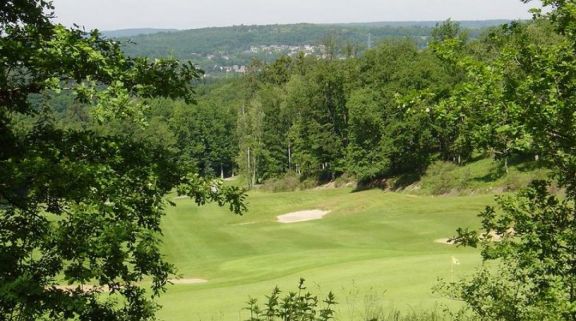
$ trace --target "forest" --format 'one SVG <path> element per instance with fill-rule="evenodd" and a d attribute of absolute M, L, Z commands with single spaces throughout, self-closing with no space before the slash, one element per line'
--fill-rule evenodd
<path fill-rule="evenodd" d="M 346 44 L 335 42 L 327 58 L 299 55 L 295 57 L 283 56 L 268 65 L 256 59 L 249 65 L 248 74 L 236 80 L 197 80 L 197 104 L 190 105 L 180 101 L 154 100 L 147 112 L 151 123 L 142 133 L 132 133 L 176 150 L 178 155 L 206 177 L 227 177 L 239 174 L 248 178 L 249 187 L 291 175 L 312 185 L 347 176 L 366 184 L 382 178 L 405 176 L 409 180 L 416 180 L 431 163 L 438 160 L 463 165 L 479 153 L 500 160 L 504 171 L 510 158 L 546 161 L 539 151 L 519 114 L 523 112 L 519 108 L 508 110 L 492 103 L 495 94 L 500 99 L 518 95 L 506 82 L 518 80 L 503 78 L 504 74 L 493 75 L 482 66 L 489 63 L 497 63 L 508 66 L 502 53 L 522 50 L 535 46 L 555 46 L 566 39 L 556 33 L 548 21 L 542 19 L 531 22 L 521 22 L 490 28 L 474 39 L 458 23 L 450 21 L 438 24 L 432 31 L 430 45 L 423 49 L 409 39 L 383 40 L 364 54 L 336 60 L 336 52 Z M 57 96 L 51 104 L 55 106 L 63 124 L 70 127 L 91 118 L 81 107 L 75 108 L 71 97 Z M 122 130 L 122 125 L 107 124 L 107 129 Z M 124 130 L 137 130 L 128 124 Z"/>

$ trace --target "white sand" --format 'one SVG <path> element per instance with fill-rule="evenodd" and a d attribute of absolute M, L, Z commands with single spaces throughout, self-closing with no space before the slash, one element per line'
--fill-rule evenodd
<path fill-rule="evenodd" d="M 444 238 L 440 239 L 437 239 L 433 241 L 436 243 L 448 245 L 454 245 L 454 243 L 452 240 L 451 242 L 449 238 Z"/>
<path fill-rule="evenodd" d="M 103 287 L 92 285 L 87 284 L 83 285 L 77 285 L 73 284 L 71 285 L 54 285 L 50 287 L 52 287 L 60 290 L 67 291 L 74 291 L 79 288 L 81 292 L 100 291 L 109 291 L 108 287 Z"/>
<path fill-rule="evenodd" d="M 169 280 L 171 283 L 181 285 L 201 284 L 209 282 L 207 280 L 198 278 L 184 278 L 182 279 L 173 279 Z"/>
<path fill-rule="evenodd" d="M 307 210 L 305 211 L 301 211 L 289 213 L 283 215 L 277 216 L 277 221 L 284 224 L 301 222 L 322 219 L 326 215 L 330 213 L 330 211 L 318 210 Z"/>
<path fill-rule="evenodd" d="M 181 279 L 170 279 L 169 282 L 176 285 L 190 285 L 207 283 L 208 280 L 197 278 L 185 278 Z M 102 287 L 100 286 L 90 285 L 89 284 L 80 286 L 80 290 L 83 292 L 98 291 L 108 292 L 111 290 L 106 286 Z M 74 285 L 54 285 L 53 287 L 60 290 L 69 291 L 73 291 L 77 289 L 79 285 L 72 284 Z"/>
<path fill-rule="evenodd" d="M 513 228 L 509 228 L 504 234 L 499 234 L 494 231 L 489 232 L 491 233 L 485 234 L 485 233 L 480 235 L 480 240 L 487 240 L 493 242 L 499 242 L 505 237 L 509 237 L 514 236 L 515 232 Z M 433 242 L 438 243 L 448 245 L 455 245 L 454 241 L 449 241 L 449 238 L 444 238 L 440 239 L 433 240 L 435 241 Z"/>

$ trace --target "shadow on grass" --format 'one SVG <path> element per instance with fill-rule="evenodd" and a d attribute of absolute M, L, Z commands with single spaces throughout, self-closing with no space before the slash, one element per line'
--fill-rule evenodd
<path fill-rule="evenodd" d="M 380 178 L 368 180 L 362 180 L 358 182 L 356 188 L 352 189 L 352 193 L 375 189 L 395 191 L 399 191 L 403 190 L 417 182 L 420 181 L 422 175 L 414 173 L 408 173 L 392 178 Z"/>
<path fill-rule="evenodd" d="M 388 184 L 388 179 L 384 178 L 377 178 L 379 179 L 362 180 L 358 181 L 356 186 L 352 191 L 352 193 L 360 192 L 375 189 L 379 189 L 384 190 L 388 189 L 389 185 Z"/>
<path fill-rule="evenodd" d="M 501 167 L 499 164 L 495 164 L 486 175 L 478 177 L 474 177 L 472 180 L 477 182 L 488 183 L 496 181 L 506 175 L 506 171 L 503 165 Z"/>
<path fill-rule="evenodd" d="M 533 156 L 521 155 L 514 155 L 508 159 L 508 167 L 509 169 L 513 168 L 520 172 L 524 173 L 534 171 L 545 167 L 544 163 L 540 161 L 533 160 Z M 474 181 L 481 182 L 485 183 L 494 182 L 502 178 L 508 174 L 506 171 L 505 161 L 501 159 L 499 160 L 495 160 L 493 165 L 489 172 L 485 175 L 480 177 L 473 178 Z"/>
<path fill-rule="evenodd" d="M 535 160 L 527 162 L 521 163 L 515 166 L 518 171 L 523 172 L 528 172 L 544 168 L 546 167 L 544 163 L 540 161 L 533 161 Z"/>
<path fill-rule="evenodd" d="M 404 174 L 398 177 L 394 182 L 392 186 L 392 190 L 396 191 L 403 190 L 412 185 L 420 181 L 422 177 L 422 174 L 418 173 L 410 173 L 408 174 Z"/>

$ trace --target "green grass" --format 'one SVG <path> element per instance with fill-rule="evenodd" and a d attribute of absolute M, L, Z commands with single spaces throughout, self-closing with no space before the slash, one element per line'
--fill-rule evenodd
<path fill-rule="evenodd" d="M 200 208 L 187 199 L 176 200 L 177 207 L 169 209 L 163 223 L 165 253 L 168 260 L 176 265 L 184 278 L 206 278 L 209 283 L 194 285 L 171 285 L 160 301 L 164 307 L 159 316 L 165 320 L 247 320 L 247 311 L 241 311 L 249 297 L 263 298 L 276 285 L 287 290 L 295 289 L 299 277 L 306 278 L 310 289 L 322 297 L 331 289 L 337 295 L 339 320 L 363 319 L 367 293 L 379 293 L 370 299 L 372 308 L 376 305 L 387 311 L 396 308 L 402 311 L 432 309 L 441 303 L 454 304 L 432 293 L 431 289 L 439 277 L 448 279 L 463 276 L 480 263 L 478 251 L 434 243 L 435 239 L 451 237 L 457 227 L 478 226 L 476 214 L 494 199 L 491 195 L 456 197 L 417 196 L 376 190 L 354 193 L 349 189 L 329 189 L 283 193 L 251 192 L 248 199 L 249 212 L 243 217 L 234 216 L 225 210 L 212 205 Z M 290 224 L 275 223 L 275 216 L 302 209 L 324 209 L 333 211 L 322 220 Z M 450 272 L 452 255 L 457 257 L 462 264 L 455 267 L 453 276 Z"/>
<path fill-rule="evenodd" d="M 520 160 L 511 162 L 507 174 L 501 161 L 496 161 L 490 158 L 484 158 L 480 157 L 464 166 L 459 166 L 452 163 L 438 161 L 434 163 L 429 167 L 419 183 L 419 194 L 431 194 L 435 195 L 444 194 L 460 194 L 465 195 L 483 193 L 489 193 L 515 191 L 526 186 L 534 179 L 548 179 L 549 170 L 542 167 L 537 162 Z"/>

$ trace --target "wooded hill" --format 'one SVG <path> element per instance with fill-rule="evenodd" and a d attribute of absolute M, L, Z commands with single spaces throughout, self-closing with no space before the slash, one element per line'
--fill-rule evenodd
<path fill-rule="evenodd" d="M 113 38 L 130 37 L 160 33 L 165 32 L 173 32 L 180 31 L 177 29 L 170 29 L 148 28 L 130 28 L 128 29 L 122 29 L 106 31 L 102 31 L 102 35 L 107 38 Z"/>
<path fill-rule="evenodd" d="M 293 56 L 302 51 L 314 55 L 322 56 L 328 50 L 335 50 L 342 57 L 361 53 L 370 46 L 375 46 L 384 40 L 390 39 L 407 38 L 415 42 L 421 48 L 427 46 L 432 30 L 438 24 L 437 20 L 423 22 L 386 22 L 335 24 L 309 24 L 267 25 L 263 26 L 249 25 L 195 29 L 172 32 L 144 32 L 140 34 L 124 35 L 118 32 L 107 32 L 106 35 L 119 38 L 125 43 L 124 50 L 131 56 L 163 57 L 169 55 L 179 59 L 190 60 L 199 65 L 202 69 L 211 74 L 226 71 L 216 67 L 237 66 L 247 65 L 256 58 L 270 63 L 285 53 Z M 461 25 L 471 37 L 476 37 L 481 33 L 482 29 L 504 23 L 503 19 L 486 21 L 462 21 Z"/>

